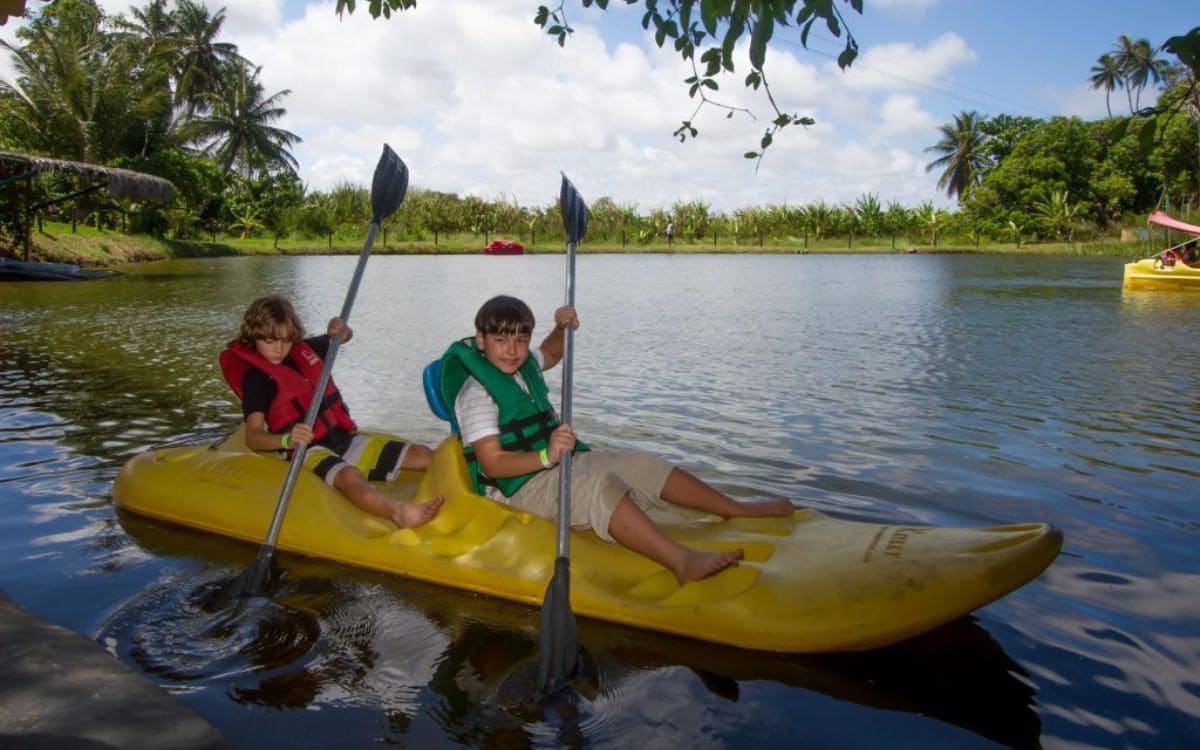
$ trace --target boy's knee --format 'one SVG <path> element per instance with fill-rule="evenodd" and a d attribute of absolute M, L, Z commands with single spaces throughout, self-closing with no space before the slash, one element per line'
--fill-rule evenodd
<path fill-rule="evenodd" d="M 360 490 L 365 486 L 369 486 L 365 475 L 356 467 L 348 463 L 343 463 L 337 469 L 331 481 L 332 486 L 340 491 L 344 494 Z"/>
<path fill-rule="evenodd" d="M 417 444 L 410 444 L 402 463 L 402 468 L 413 470 L 422 470 L 428 468 L 431 463 L 433 455 L 433 450 L 426 446 Z"/>

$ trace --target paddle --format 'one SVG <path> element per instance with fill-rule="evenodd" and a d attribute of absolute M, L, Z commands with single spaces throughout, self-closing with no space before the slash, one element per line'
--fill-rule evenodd
<path fill-rule="evenodd" d="M 546 590 L 541 615 L 540 654 L 538 689 L 541 695 L 547 696 L 560 691 L 577 671 L 579 656 L 577 629 L 569 598 L 569 547 L 571 452 L 566 452 L 560 460 L 560 479 L 558 505 L 557 550 L 553 575 Z M 566 255 L 566 305 L 575 306 L 575 256 L 578 242 L 586 231 L 587 207 L 576 189 L 564 174 L 562 178 L 560 208 L 567 240 Z M 569 327 L 565 329 L 564 366 L 562 380 L 562 422 L 570 425 L 572 418 L 573 352 L 574 330 Z"/>
<path fill-rule="evenodd" d="M 340 316 L 343 323 L 348 322 L 352 308 L 376 234 L 383 220 L 395 212 L 404 199 L 408 184 L 408 168 L 386 143 L 374 173 L 371 191 L 372 218 Z M 307 451 L 307 445 L 297 445 L 294 449 L 286 475 L 265 540 L 252 566 L 234 586 L 240 596 L 258 596 L 265 583 L 272 555 L 294 486 Z M 339 336 L 331 337 L 321 374 L 305 417 L 305 423 L 311 427 L 315 422 L 322 400 L 317 394 L 323 394 L 328 384 L 341 341 Z"/>

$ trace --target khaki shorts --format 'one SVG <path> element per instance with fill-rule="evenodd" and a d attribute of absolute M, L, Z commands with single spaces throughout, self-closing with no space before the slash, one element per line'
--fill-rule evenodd
<path fill-rule="evenodd" d="M 659 497 L 673 466 L 655 456 L 638 452 L 590 451 L 576 454 L 572 457 L 571 480 L 571 527 L 581 529 L 591 528 L 600 538 L 615 543 L 608 529 L 611 517 L 620 500 L 628 493 L 642 511 L 663 507 L 668 504 Z M 556 466 L 534 476 L 506 501 L 510 506 L 554 520 L 558 518 L 558 501 L 561 467 Z"/>
<path fill-rule="evenodd" d="M 399 473 L 409 446 L 405 442 L 387 439 L 383 436 L 354 434 L 348 446 L 340 455 L 328 447 L 318 444 L 310 445 L 305 456 L 304 466 L 316 474 L 332 487 L 337 474 L 348 466 L 353 466 L 361 471 L 369 481 L 392 481 Z"/>

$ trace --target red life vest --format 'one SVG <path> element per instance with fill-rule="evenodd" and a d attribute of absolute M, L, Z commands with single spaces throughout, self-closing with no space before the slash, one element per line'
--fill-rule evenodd
<path fill-rule="evenodd" d="M 239 398 L 243 398 L 243 379 L 251 367 L 267 375 L 276 384 L 276 393 L 265 415 L 266 426 L 272 433 L 284 433 L 305 418 L 324 365 L 322 360 L 307 342 L 299 341 L 293 344 L 285 363 L 274 365 L 261 356 L 254 347 L 248 347 L 236 341 L 230 342 L 219 358 L 222 374 Z M 314 443 L 336 428 L 354 433 L 357 429 L 334 382 L 330 378 L 314 427 Z"/>

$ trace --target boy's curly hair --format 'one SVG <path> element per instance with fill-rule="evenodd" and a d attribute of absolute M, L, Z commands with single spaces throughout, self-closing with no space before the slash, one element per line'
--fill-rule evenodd
<path fill-rule="evenodd" d="M 303 339 L 305 331 L 291 303 L 281 296 L 271 295 L 256 299 L 250 305 L 245 314 L 236 339 L 243 345 L 253 347 L 256 340 L 283 338 L 294 343 Z"/>
<path fill-rule="evenodd" d="M 483 334 L 531 334 L 535 326 L 535 318 L 529 307 L 520 299 L 505 295 L 500 295 L 490 299 L 481 306 L 475 318 L 475 328 Z"/>

